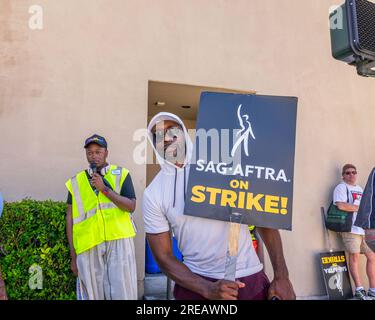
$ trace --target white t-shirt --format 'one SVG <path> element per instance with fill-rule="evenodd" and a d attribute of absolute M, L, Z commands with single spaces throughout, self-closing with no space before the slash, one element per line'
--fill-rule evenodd
<path fill-rule="evenodd" d="M 363 190 L 359 185 L 350 185 L 343 182 L 336 186 L 334 190 L 333 195 L 333 201 L 335 205 L 337 201 L 338 202 L 346 202 L 351 204 L 355 204 L 359 206 L 360 201 L 362 196 Z M 363 229 L 354 225 L 355 220 L 358 212 L 354 212 L 353 215 L 353 223 L 351 231 L 351 233 L 357 234 L 364 235 L 365 233 Z M 348 194 L 349 196 L 349 202 L 348 201 Z M 349 192 L 346 191 L 348 190 Z"/>
<path fill-rule="evenodd" d="M 225 272 L 226 257 L 228 245 L 229 223 L 222 221 L 184 215 L 185 193 L 187 187 L 190 165 L 186 163 L 185 168 L 178 168 L 160 158 L 159 154 L 155 153 L 161 165 L 161 170 L 146 189 L 143 195 L 142 210 L 144 216 L 145 228 L 146 233 L 155 234 L 169 231 L 169 223 L 177 240 L 179 249 L 184 257 L 183 263 L 193 272 L 200 275 L 216 279 L 223 279 Z M 241 225 L 240 230 L 239 244 L 236 268 L 236 278 L 244 277 L 257 273 L 263 269 L 263 265 L 260 261 L 254 249 L 250 233 L 247 225 Z M 184 129 L 188 155 L 192 153 L 192 144 L 186 130 L 181 120 L 172 114 L 162 113 L 165 119 L 179 122 Z M 149 132 L 156 121 L 154 116 L 149 125 Z M 148 134 L 151 142 L 152 135 Z"/>

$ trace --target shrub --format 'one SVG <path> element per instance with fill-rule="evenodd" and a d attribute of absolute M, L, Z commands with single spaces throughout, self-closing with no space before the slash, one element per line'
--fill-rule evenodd
<path fill-rule="evenodd" d="M 65 216 L 66 204 L 62 202 L 46 201 L 36 201 L 27 199 L 19 202 L 5 203 L 3 215 L 0 219 L 0 267 L 6 286 L 7 294 L 9 299 L 29 299 L 48 300 L 75 299 L 75 278 L 70 269 L 69 245 L 65 233 Z M 38 279 L 38 270 L 42 270 L 42 284 Z"/>

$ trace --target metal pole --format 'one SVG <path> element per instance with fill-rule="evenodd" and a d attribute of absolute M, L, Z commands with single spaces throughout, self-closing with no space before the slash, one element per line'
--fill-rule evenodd
<path fill-rule="evenodd" d="M 325 230 L 326 240 L 327 240 L 329 252 L 333 252 L 333 248 L 332 247 L 330 238 L 329 231 L 326 227 L 326 223 L 325 225 L 326 219 L 326 215 L 324 207 L 321 207 L 321 210 L 323 222 L 323 227 Z"/>

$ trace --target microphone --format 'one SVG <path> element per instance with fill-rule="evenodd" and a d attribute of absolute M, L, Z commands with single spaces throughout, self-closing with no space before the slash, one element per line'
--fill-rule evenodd
<path fill-rule="evenodd" d="M 92 168 L 93 174 L 97 173 L 97 165 L 95 163 L 91 163 L 90 166 L 91 170 Z"/>
<path fill-rule="evenodd" d="M 95 163 L 91 163 L 90 165 L 91 171 L 92 169 L 93 174 L 98 173 L 97 165 Z M 102 178 L 103 180 L 104 185 L 111 189 L 112 191 L 112 188 L 108 181 L 104 178 Z M 101 172 L 100 175 L 102 175 Z"/>
<path fill-rule="evenodd" d="M 91 171 L 92 169 L 93 174 L 97 173 L 97 165 L 95 163 L 91 163 L 90 165 Z M 98 190 L 91 184 L 91 180 L 90 183 L 92 186 L 93 186 L 95 194 L 98 195 Z"/>

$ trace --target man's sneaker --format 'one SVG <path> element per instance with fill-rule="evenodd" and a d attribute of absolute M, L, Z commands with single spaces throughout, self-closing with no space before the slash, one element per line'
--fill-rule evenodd
<path fill-rule="evenodd" d="M 363 289 L 359 289 L 361 290 L 356 290 L 354 296 L 356 298 L 360 300 L 368 300 L 366 293 L 367 292 Z"/>
<path fill-rule="evenodd" d="M 370 290 L 369 290 L 367 294 L 368 298 L 372 299 L 370 300 L 375 300 L 375 292 L 374 292 Z"/>

